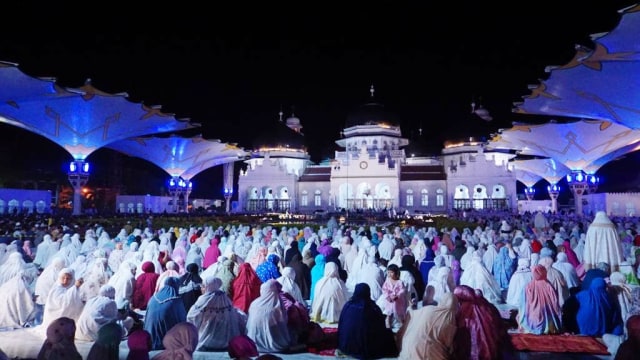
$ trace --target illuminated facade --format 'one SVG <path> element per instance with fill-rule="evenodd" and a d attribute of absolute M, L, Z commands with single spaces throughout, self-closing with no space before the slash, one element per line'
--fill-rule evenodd
<path fill-rule="evenodd" d="M 336 151 L 333 160 L 320 164 L 312 164 L 302 142 L 301 121 L 294 116 L 279 123 L 281 133 L 291 137 L 271 139 L 264 145 L 258 143 L 245 170 L 241 171 L 238 184 L 238 202 L 233 212 L 308 212 L 345 210 L 362 212 L 373 211 L 377 212 L 388 211 L 416 213 L 444 213 L 454 208 L 511 209 L 516 207 L 516 176 L 506 162 L 514 156 L 497 151 L 485 151 L 482 143 L 471 141 L 447 144 L 439 157 L 408 156 L 405 151 L 410 141 L 403 137 L 395 116 L 375 101 L 372 87 L 371 100 L 348 115 L 342 138 L 335 142 L 342 150 Z"/>

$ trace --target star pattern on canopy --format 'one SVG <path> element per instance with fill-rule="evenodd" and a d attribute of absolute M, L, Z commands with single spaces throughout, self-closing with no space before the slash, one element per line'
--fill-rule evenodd
<path fill-rule="evenodd" d="M 600 166 L 604 165 L 603 160 L 612 155 L 619 156 L 621 151 L 627 151 L 634 148 L 640 141 L 640 130 L 630 129 L 622 125 L 604 121 L 588 120 L 566 123 L 550 123 L 539 125 L 531 125 L 515 124 L 512 129 L 501 129 L 498 134 L 489 142 L 488 149 L 505 149 L 514 150 L 523 155 L 531 155 L 555 159 L 572 170 L 583 170 L 596 171 Z"/>
<path fill-rule="evenodd" d="M 166 137 L 140 137 L 127 139 L 108 144 L 106 147 L 128 155 L 146 160 L 156 165 L 173 177 L 181 177 L 187 181 L 202 171 L 221 164 L 242 160 L 250 154 L 232 143 L 223 143 L 217 139 L 212 140 L 206 139 L 201 135 L 190 137 L 182 137 L 174 134 Z"/>
<path fill-rule="evenodd" d="M 43 136 L 61 146 L 76 160 L 84 160 L 93 152 L 109 143 L 136 136 L 178 131 L 200 126 L 185 119 L 176 119 L 174 115 L 162 112 L 160 106 L 149 106 L 129 101 L 127 93 L 110 94 L 95 88 L 89 80 L 80 88 L 64 88 L 57 85 L 54 79 L 37 79 L 22 73 L 16 64 L 0 63 L 0 122 L 19 127 Z"/>
<path fill-rule="evenodd" d="M 533 114 L 605 120 L 622 124 L 633 129 L 640 129 L 640 82 L 636 81 L 640 73 L 640 42 L 637 37 L 640 32 L 640 4 L 619 11 L 622 15 L 618 24 L 612 31 L 602 34 L 596 34 L 591 36 L 594 43 L 593 50 L 583 46 L 577 46 L 575 55 L 566 65 L 546 68 L 550 74 L 547 80 L 541 80 L 540 86 L 530 86 L 531 94 L 523 97 L 525 101 L 515 104 L 514 112 L 520 114 Z"/>
<path fill-rule="evenodd" d="M 556 184 L 564 177 L 572 171 L 563 164 L 554 159 L 548 158 L 546 159 L 515 160 L 510 163 L 515 168 L 517 180 L 519 180 L 529 187 L 534 185 L 529 185 L 524 181 L 529 181 L 525 174 L 522 179 L 518 177 L 519 173 L 523 174 L 528 173 L 541 178 L 547 181 L 551 184 Z M 529 179 L 534 179 L 530 176 L 529 174 Z"/>

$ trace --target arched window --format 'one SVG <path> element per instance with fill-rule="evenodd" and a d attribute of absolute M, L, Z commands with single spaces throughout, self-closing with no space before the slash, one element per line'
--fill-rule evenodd
<path fill-rule="evenodd" d="M 305 190 L 303 190 L 301 196 L 301 206 L 308 206 L 308 192 Z"/>
<path fill-rule="evenodd" d="M 429 205 L 428 196 L 428 190 L 426 189 L 422 189 L 421 192 L 421 206 L 426 207 Z"/>
<path fill-rule="evenodd" d="M 322 205 L 321 194 L 322 194 L 320 190 L 316 190 L 314 194 L 314 204 L 317 208 L 318 207 Z"/>
<path fill-rule="evenodd" d="M 441 207 L 445 206 L 444 205 L 444 193 L 443 189 L 440 189 L 440 188 L 436 190 L 436 206 Z"/>
<path fill-rule="evenodd" d="M 412 189 L 408 189 L 406 192 L 406 206 L 409 207 L 413 207 L 413 202 L 414 198 L 413 191 Z"/>

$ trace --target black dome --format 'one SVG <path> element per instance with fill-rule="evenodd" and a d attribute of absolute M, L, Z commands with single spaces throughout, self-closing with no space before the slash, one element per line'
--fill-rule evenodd
<path fill-rule="evenodd" d="M 384 124 L 396 126 L 400 126 L 396 115 L 386 110 L 383 105 L 375 102 L 370 102 L 359 107 L 350 113 L 347 118 L 346 127 L 347 128 L 360 125 L 373 125 Z"/>
<path fill-rule="evenodd" d="M 253 142 L 253 149 L 257 150 L 261 148 L 289 148 L 299 150 L 305 150 L 306 148 L 303 135 L 291 129 L 281 122 L 277 122 L 268 128 L 263 130 L 260 135 L 255 138 Z"/>

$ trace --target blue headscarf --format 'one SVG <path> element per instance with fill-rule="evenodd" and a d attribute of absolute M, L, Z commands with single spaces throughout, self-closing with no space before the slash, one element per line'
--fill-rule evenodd
<path fill-rule="evenodd" d="M 315 258 L 315 264 L 311 270 L 311 281 L 310 296 L 310 300 L 313 300 L 314 296 L 315 286 L 320 279 L 324 276 L 324 270 L 326 262 L 325 256 L 321 254 L 317 254 Z"/>
<path fill-rule="evenodd" d="M 279 261 L 278 255 L 274 254 L 270 254 L 264 262 L 256 267 L 256 272 L 258 276 L 261 280 L 263 284 L 270 279 L 278 279 L 281 275 L 277 265 Z"/>
<path fill-rule="evenodd" d="M 582 290 L 576 294 L 578 306 L 576 318 L 579 333 L 583 335 L 600 337 L 606 333 L 611 333 L 617 335 L 622 335 L 623 331 L 623 324 L 620 311 L 619 311 L 616 300 L 611 298 L 606 288 L 606 284 L 604 278 L 594 278 L 591 283 L 588 289 Z"/>
<path fill-rule="evenodd" d="M 144 321 L 144 329 L 151 335 L 152 343 L 152 350 L 160 350 L 164 349 L 162 341 L 165 335 L 172 327 L 178 323 L 186 321 L 186 310 L 183 302 L 179 294 L 179 279 L 175 276 L 166 278 L 164 287 L 157 292 L 149 301 Z"/>

